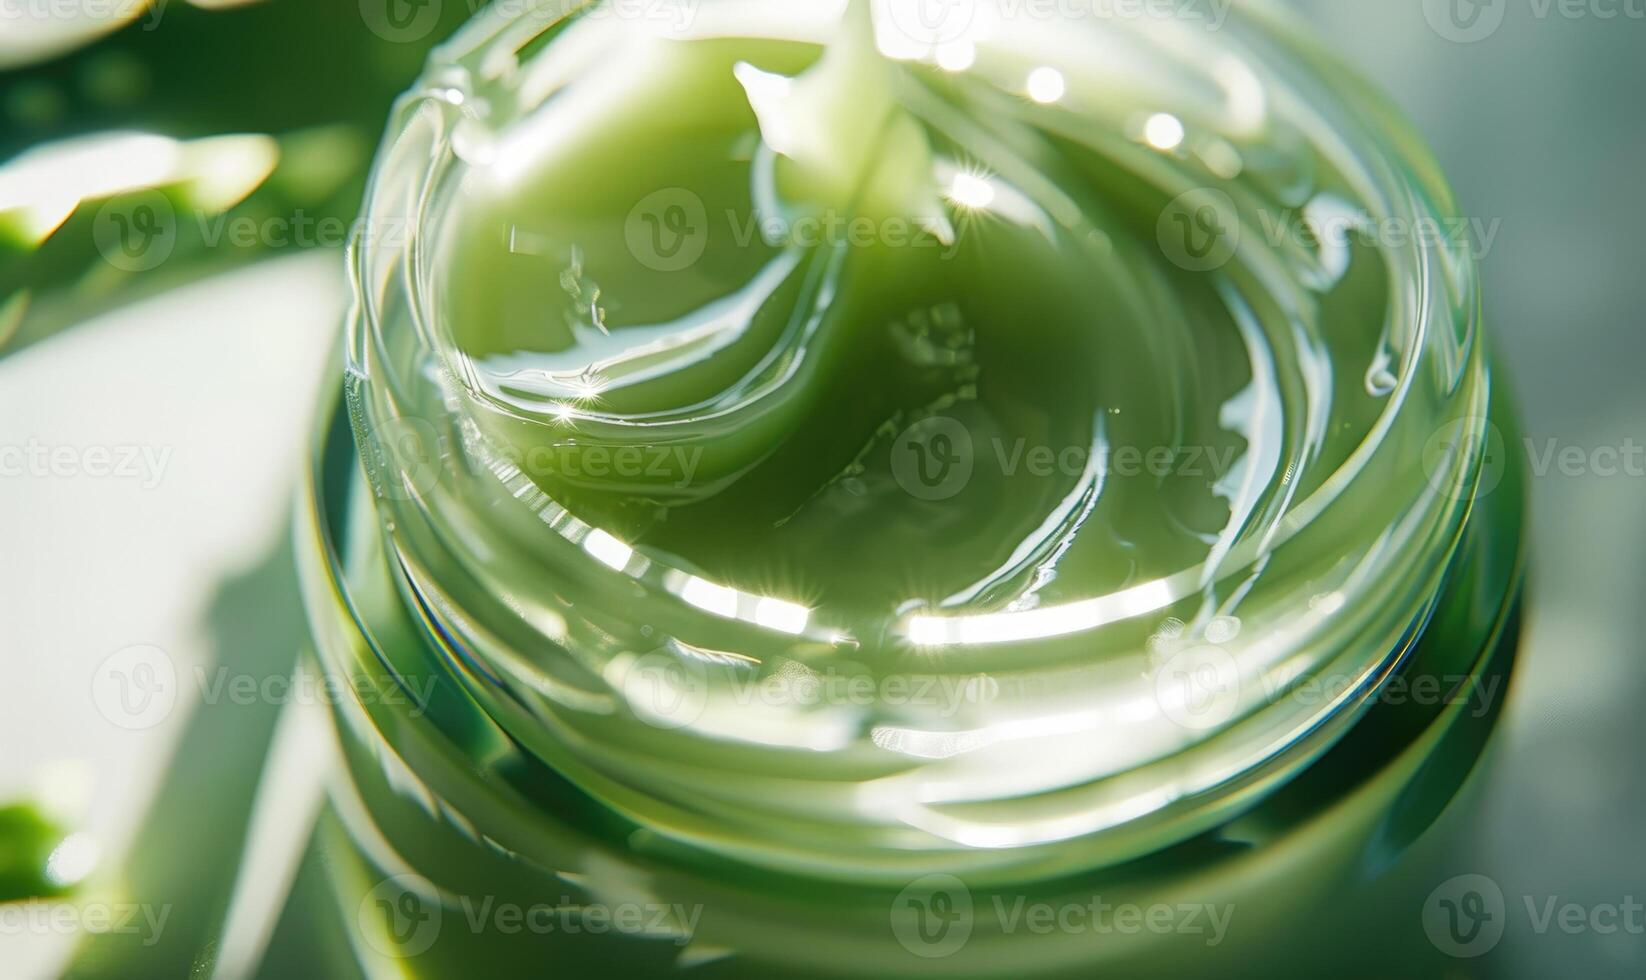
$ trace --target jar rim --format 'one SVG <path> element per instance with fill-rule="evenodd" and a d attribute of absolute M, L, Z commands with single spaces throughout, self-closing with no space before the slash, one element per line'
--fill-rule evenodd
<path fill-rule="evenodd" d="M 617 604 L 624 595 L 670 596 L 669 621 L 736 639 L 722 650 L 778 643 L 831 643 L 850 636 L 896 637 L 929 657 L 951 657 L 947 673 L 966 672 L 1001 646 L 1072 641 L 1113 623 L 1160 615 L 1202 592 L 1209 575 L 1250 568 L 1320 520 L 1375 460 L 1410 450 L 1411 433 L 1453 426 L 1456 448 L 1386 545 L 1367 557 L 1366 596 L 1336 596 L 1288 624 L 1294 635 L 1268 635 L 1269 651 L 1257 665 L 1234 663 L 1238 682 L 1251 683 L 1260 668 L 1294 675 L 1334 668 L 1351 681 L 1338 698 L 1281 717 L 1270 704 L 1262 727 L 1246 712 L 1186 735 L 1184 745 L 1153 760 L 1151 776 L 1071 837 L 1167 822 L 1162 815 L 1175 811 L 1178 826 L 1201 823 L 1214 808 L 1196 807 L 1189 821 L 1182 801 L 1219 798 L 1228 806 L 1278 770 L 1293 771 L 1332 733 L 1344 730 L 1371 693 L 1400 666 L 1407 646 L 1398 640 L 1380 649 L 1350 652 L 1323 644 L 1314 663 L 1285 662 L 1304 636 L 1329 626 L 1345 603 L 1367 603 L 1378 595 L 1405 618 L 1399 632 L 1421 630 L 1469 516 L 1489 442 L 1492 395 L 1479 333 L 1474 261 L 1467 253 L 1417 239 L 1384 253 L 1406 342 L 1387 407 L 1356 450 L 1306 497 L 1293 501 L 1268 536 L 1242 538 L 1214 569 L 1203 563 L 1114 592 L 1058 606 L 952 615 L 897 611 L 878 621 L 831 621 L 827 609 L 811 610 L 797 631 L 772 612 L 777 597 L 740 592 L 615 538 L 549 497 L 470 425 L 452 429 L 468 465 L 463 479 L 488 483 L 487 501 L 524 500 L 503 536 L 552 533 L 559 539 L 546 562 L 567 575 L 604 580 L 592 594 Z M 498 51 L 516 51 L 584 4 L 556 4 L 486 12 L 434 54 L 419 86 L 399 103 L 367 193 L 367 220 L 358 227 L 349 260 L 355 299 L 347 342 L 351 408 L 370 477 L 398 547 L 407 548 L 412 524 L 421 527 L 423 546 L 458 551 L 479 520 L 446 485 L 455 470 L 423 474 L 424 486 L 376 448 L 410 417 L 396 385 L 414 370 L 382 335 L 408 320 L 426 348 L 440 350 L 432 316 L 433 256 L 423 229 L 436 227 L 440 192 L 456 159 L 453 137 L 476 101 L 476 73 L 514 71 Z M 1369 88 L 1351 80 L 1333 90 L 1322 79 L 1353 77 L 1302 42 L 1282 19 L 1260 8 L 1235 14 L 1235 35 L 1265 59 L 1275 109 L 1311 119 L 1328 148 L 1359 167 L 1368 205 L 1411 222 L 1448 212 L 1451 199 L 1420 145 Z M 480 655 L 499 683 L 543 681 L 545 667 L 516 643 L 509 654 Z M 409 588 L 438 609 L 461 607 L 428 570 L 431 561 L 405 563 Z M 553 651 L 567 646 L 564 619 L 536 606 L 521 616 Z M 971 847 L 991 848 L 1040 843 L 966 837 L 961 825 L 931 819 L 920 830 Z M 461 415 L 466 399 L 484 399 L 449 363 L 445 406 Z M 1238 736 L 1240 749 L 1196 768 L 1181 764 L 1192 751 Z M 403 223 L 408 240 L 392 249 L 363 229 Z M 1203 668 L 1195 649 L 1174 651 L 1189 667 Z M 472 553 L 463 564 L 481 581 Z M 1410 568 L 1414 558 L 1430 565 L 1420 574 Z"/>

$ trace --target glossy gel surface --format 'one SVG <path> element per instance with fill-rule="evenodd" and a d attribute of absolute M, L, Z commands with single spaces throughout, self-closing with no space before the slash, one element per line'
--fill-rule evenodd
<path fill-rule="evenodd" d="M 1015 878 L 1125 861 L 1213 826 L 1279 785 L 1338 739 L 1411 649 L 1460 563 L 1459 539 L 1497 438 L 1470 260 L 1459 242 L 1379 231 L 1428 228 L 1451 208 L 1427 158 L 1376 98 L 1293 42 L 1258 6 L 1212 31 L 1191 20 L 1034 18 L 1015 5 L 975 4 L 963 29 L 934 28 L 902 4 L 805 5 L 724 0 L 662 23 L 603 8 L 484 15 L 444 48 L 400 113 L 380 165 L 354 269 L 362 303 L 351 337 L 348 391 L 400 604 L 421 644 L 462 681 L 478 712 L 601 805 L 669 844 L 805 875 L 892 882 L 929 870 Z"/>

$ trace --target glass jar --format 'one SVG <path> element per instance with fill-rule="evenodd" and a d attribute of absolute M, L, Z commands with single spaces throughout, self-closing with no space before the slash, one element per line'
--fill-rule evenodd
<path fill-rule="evenodd" d="M 1029 4 L 869 5 L 806 8 L 722 0 L 685 7 L 508 7 L 485 11 L 438 51 L 391 121 L 349 263 L 354 286 L 342 395 L 326 403 L 299 541 L 321 669 L 360 695 L 335 710 L 347 771 L 333 791 L 324 844 L 334 896 L 362 965 L 430 976 L 539 967 L 732 975 L 1045 975 L 1214 973 L 1234 956 L 1303 974 L 1350 955 L 1342 920 L 1361 933 L 1391 905 L 1375 884 L 1448 805 L 1485 743 L 1513 654 L 1523 480 L 1480 330 L 1475 267 L 1433 163 L 1383 103 L 1261 5 L 1217 20 L 1036 13 Z"/>

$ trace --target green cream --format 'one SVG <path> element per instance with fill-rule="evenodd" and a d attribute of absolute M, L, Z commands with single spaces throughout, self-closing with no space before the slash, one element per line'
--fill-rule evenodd
<path fill-rule="evenodd" d="M 813 969 L 904 975 L 951 967 L 910 948 L 896 897 L 946 875 L 1003 900 L 1047 879 L 1147 901 L 1190 887 L 1262 908 L 1307 907 L 1313 888 L 1356 877 L 1367 838 L 1410 840 L 1384 825 L 1385 807 L 1425 823 L 1454 788 L 1406 784 L 1462 728 L 1453 710 L 1389 711 L 1375 695 L 1397 675 L 1480 676 L 1505 634 L 1518 570 L 1518 474 L 1481 466 L 1510 426 L 1480 337 L 1473 265 L 1458 243 L 1379 237 L 1444 217 L 1452 206 L 1423 151 L 1375 97 L 1265 13 L 1243 8 L 1217 31 L 1175 20 L 1035 17 L 1016 4 L 962 4 L 977 20 L 933 39 L 907 6 L 716 0 L 665 26 L 609 9 L 485 13 L 440 52 L 391 125 L 357 247 L 345 390 L 364 480 L 349 467 L 346 434 L 328 429 L 309 538 L 309 598 L 328 671 L 401 678 L 418 710 L 371 704 L 338 710 L 358 795 L 339 804 L 338 838 L 363 844 L 337 874 L 346 909 L 376 887 L 378 832 L 427 879 L 412 904 L 542 891 L 546 875 L 600 901 L 653 889 L 705 909 L 702 947 L 679 958 L 790 967 L 797 935 L 830 947 Z M 1212 835 L 1238 818 L 1279 847 L 1296 831 L 1288 872 L 1227 868 Z M 1006 976 L 1027 961 L 1012 936 L 981 926 L 967 970 Z M 1039 966 L 1076 971 L 1101 961 L 1077 941 L 1037 946 Z M 1117 968 L 1181 966 L 1142 938 L 1104 953 Z M 605 946 L 545 942 L 576 964 L 602 962 Z M 444 950 L 459 963 L 487 944 L 454 940 Z"/>
<path fill-rule="evenodd" d="M 807 872 L 894 877 L 919 868 L 1042 868 L 1074 841 L 1085 862 L 1111 860 L 1215 821 L 1281 744 L 1296 765 L 1350 720 L 1334 698 L 1303 703 L 1273 694 L 1310 678 L 1349 691 L 1377 684 L 1431 604 L 1481 463 L 1490 388 L 1463 278 L 1423 291 L 1468 267 L 1464 255 L 1384 243 L 1365 229 L 1424 220 L 1425 197 L 1391 192 L 1376 139 L 1333 105 L 1314 106 L 1302 64 L 1255 56 L 1278 43 L 1260 19 L 1219 34 L 1171 24 L 1001 17 L 956 60 L 950 45 L 910 53 L 896 16 L 729 0 L 703 7 L 689 30 L 661 29 L 615 16 L 479 22 L 402 114 L 407 129 L 381 162 L 373 219 L 411 225 L 414 249 L 365 240 L 366 282 L 413 280 L 410 305 L 379 300 L 355 335 L 350 386 L 369 466 L 409 595 L 456 657 L 482 665 L 473 693 L 509 730 L 588 792 L 684 841 Z M 911 704 L 890 695 L 911 685 L 950 694 Z M 803 703 L 787 685 L 844 687 Z M 1287 230 L 1299 219 L 1340 229 L 1318 237 Z"/>
<path fill-rule="evenodd" d="M 1388 316 L 1384 267 L 1368 252 L 1322 295 L 1238 295 L 1239 275 L 1217 280 L 1176 267 L 1156 242 L 1157 218 L 1172 197 L 1131 173 L 1179 162 L 1126 130 L 1160 103 L 1123 104 L 1068 65 L 1061 99 L 1041 105 L 1023 91 L 1038 63 L 1033 50 L 980 51 L 970 72 L 889 60 L 876 51 L 866 18 L 854 16 L 823 46 L 760 38 L 682 40 L 618 31 L 609 54 L 530 114 L 498 124 L 458 177 L 444 212 L 433 287 L 455 367 L 488 400 L 474 414 L 550 495 L 595 526 L 726 583 L 861 617 L 921 605 L 1039 606 L 1088 598 L 1202 564 L 1339 465 L 1367 433 L 1388 398 L 1365 380 Z M 1309 158 L 1254 158 L 1243 183 L 1289 181 L 1299 202 L 1343 193 L 1343 176 Z M 590 41 L 571 28 L 537 57 Z M 1190 120 L 1195 145 L 1227 144 Z"/>

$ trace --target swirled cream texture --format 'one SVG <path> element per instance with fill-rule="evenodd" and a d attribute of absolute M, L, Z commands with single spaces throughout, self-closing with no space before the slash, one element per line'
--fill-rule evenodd
<path fill-rule="evenodd" d="M 1381 110 L 1330 102 L 1316 69 L 1261 16 L 1237 11 L 1229 21 L 1037 17 L 1031 5 L 957 3 L 963 23 L 921 18 L 921 3 L 797 4 L 757 1 L 695 3 L 661 19 L 601 6 L 474 27 L 451 44 L 406 118 L 428 135 L 385 167 L 429 168 L 409 191 L 379 176 L 417 226 L 402 273 L 418 284 L 405 306 L 380 309 L 354 346 L 354 410 L 368 440 L 410 423 L 437 454 L 367 454 L 406 594 L 489 716 L 587 792 L 662 838 L 795 870 L 875 878 L 930 868 L 1027 873 L 1120 859 L 1202 828 L 1318 751 L 1397 661 L 1427 614 L 1475 474 L 1487 392 L 1459 243 L 1379 230 L 1440 220 L 1449 206 Z M 1311 678 L 1336 684 L 1316 700 L 1276 696 Z"/>

